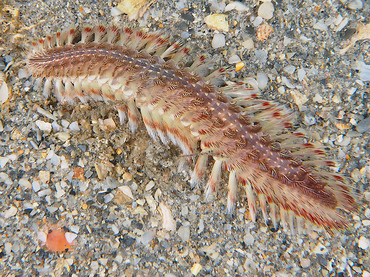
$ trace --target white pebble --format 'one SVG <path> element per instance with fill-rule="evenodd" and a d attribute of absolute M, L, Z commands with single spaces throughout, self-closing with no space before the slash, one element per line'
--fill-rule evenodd
<path fill-rule="evenodd" d="M 289 38 L 285 36 L 284 37 L 284 42 L 283 40 L 284 46 L 290 45 L 288 44 L 292 42 L 292 39 Z"/>
<path fill-rule="evenodd" d="M 10 255 L 11 255 L 12 244 L 8 242 L 7 241 L 4 245 L 4 249 L 7 254 Z"/>
<path fill-rule="evenodd" d="M 176 225 L 171 211 L 170 210 L 164 203 L 160 203 L 159 206 L 162 216 L 162 228 L 168 231 L 173 231 L 176 229 Z"/>
<path fill-rule="evenodd" d="M 66 132 L 60 132 L 56 134 L 56 137 L 63 142 L 65 142 L 70 139 L 70 134 Z"/>
<path fill-rule="evenodd" d="M 77 238 L 77 234 L 70 232 L 66 232 L 65 235 L 65 237 L 68 243 L 70 244 Z"/>
<path fill-rule="evenodd" d="M 123 257 L 121 255 L 117 255 L 114 260 L 116 260 L 114 261 L 118 264 L 121 264 L 123 260 Z"/>
<path fill-rule="evenodd" d="M 113 224 L 110 226 L 112 230 L 115 235 L 119 233 L 119 230 L 117 226 Z"/>
<path fill-rule="evenodd" d="M 217 48 L 219 48 L 225 46 L 225 36 L 222 34 L 215 34 L 212 41 L 212 47 L 216 49 Z"/>
<path fill-rule="evenodd" d="M 10 159 L 8 158 L 10 157 L 0 157 L 0 168 L 4 168 Z"/>
<path fill-rule="evenodd" d="M 357 70 L 359 70 L 359 76 L 361 80 L 366 82 L 369 81 L 370 81 L 370 65 L 368 65 L 363 62 L 356 62 L 353 68 Z"/>
<path fill-rule="evenodd" d="M 73 122 L 69 125 L 69 129 L 75 131 L 80 131 L 80 129 L 77 122 L 75 121 Z"/>
<path fill-rule="evenodd" d="M 190 228 L 187 226 L 181 226 L 178 230 L 178 234 L 182 240 L 184 242 L 189 240 L 190 236 Z"/>
<path fill-rule="evenodd" d="M 313 25 L 313 28 L 321 31 L 327 31 L 328 29 L 327 25 L 326 25 L 324 20 L 321 20 L 317 22 Z"/>
<path fill-rule="evenodd" d="M 90 265 L 91 270 L 95 271 L 99 269 L 99 265 L 97 261 L 92 261 Z"/>
<path fill-rule="evenodd" d="M 123 185 L 125 186 L 121 186 L 117 188 L 122 191 L 125 195 L 132 199 L 134 199 L 131 189 L 129 186 Z"/>
<path fill-rule="evenodd" d="M 37 235 L 37 239 L 42 242 L 45 243 L 46 243 L 47 239 L 47 234 L 44 232 L 38 232 Z"/>
<path fill-rule="evenodd" d="M 370 243 L 369 239 L 365 238 L 367 237 L 361 236 L 358 243 L 358 246 L 362 249 L 366 250 L 368 247 L 369 249 Z"/>
<path fill-rule="evenodd" d="M 119 9 L 117 7 L 113 7 L 111 10 L 111 14 L 114 18 L 115 17 L 120 15 L 124 13 Z"/>
<path fill-rule="evenodd" d="M 258 16 L 259 16 L 267 20 L 271 19 L 273 17 L 274 9 L 274 5 L 269 1 L 262 3 L 258 10 Z"/>
<path fill-rule="evenodd" d="M 343 136 L 345 137 L 342 137 L 341 141 L 338 141 L 334 144 L 341 146 L 348 146 L 350 144 L 351 140 L 352 139 L 348 136 Z"/>
<path fill-rule="evenodd" d="M 28 78 L 29 74 L 25 69 L 20 69 L 18 72 L 18 77 L 19 79 Z"/>
<path fill-rule="evenodd" d="M 247 245 L 245 246 L 250 246 L 254 244 L 254 237 L 250 234 L 246 234 L 243 239 L 245 244 Z"/>
<path fill-rule="evenodd" d="M 38 192 L 39 191 L 41 187 L 39 182 L 38 181 L 34 181 L 32 184 L 32 189 L 33 187 L 34 192 Z"/>
<path fill-rule="evenodd" d="M 313 99 L 313 101 L 314 101 L 318 103 L 322 103 L 323 101 L 323 99 L 321 95 L 317 93 L 316 94 Z"/>
<path fill-rule="evenodd" d="M 248 9 L 248 7 L 244 4 L 240 2 L 236 1 L 234 2 L 232 2 L 227 5 L 224 10 L 226 12 L 233 10 L 236 10 L 240 12 L 247 11 Z"/>
<path fill-rule="evenodd" d="M 237 55 L 233 55 L 229 58 L 228 63 L 231 64 L 235 64 L 241 61 L 240 57 Z"/>
<path fill-rule="evenodd" d="M 154 181 L 151 180 L 146 186 L 145 189 L 145 191 L 148 191 L 152 189 L 155 185 Z"/>
<path fill-rule="evenodd" d="M 4 213 L 4 218 L 9 218 L 15 215 L 16 215 L 17 211 L 17 208 L 13 206 L 11 207 L 6 211 Z"/>
<path fill-rule="evenodd" d="M 308 268 L 311 264 L 311 263 L 310 259 L 304 258 L 300 258 L 300 263 L 303 268 Z"/>
<path fill-rule="evenodd" d="M 204 220 L 201 218 L 199 221 L 198 230 L 198 234 L 202 233 L 204 230 Z"/>
<path fill-rule="evenodd" d="M 257 27 L 263 22 L 263 18 L 259 16 L 257 16 L 253 22 L 252 22 L 255 27 Z"/>
<path fill-rule="evenodd" d="M 305 114 L 304 117 L 304 123 L 308 126 L 310 126 L 316 124 L 316 120 L 315 116 L 311 113 L 307 113 L 309 114 Z"/>
<path fill-rule="evenodd" d="M 296 69 L 296 67 L 291 65 L 288 65 L 283 68 L 283 69 L 286 73 L 290 75 L 294 73 Z"/>
<path fill-rule="evenodd" d="M 345 19 L 341 21 L 341 22 L 335 29 L 336 32 L 338 32 L 342 30 L 348 23 L 349 22 L 349 18 L 345 18 Z"/>
<path fill-rule="evenodd" d="M 69 124 L 70 124 L 67 120 L 63 119 L 61 120 L 61 124 L 64 128 L 68 128 Z"/>
<path fill-rule="evenodd" d="M 104 203 L 109 203 L 112 199 L 113 201 L 114 195 L 110 193 L 109 193 L 110 194 L 106 194 L 104 197 Z"/>
<path fill-rule="evenodd" d="M 299 69 L 298 70 L 298 79 L 301 83 L 303 80 L 306 75 L 306 71 L 302 68 L 301 68 Z"/>
<path fill-rule="evenodd" d="M 370 208 L 367 208 L 365 211 L 365 216 L 370 219 Z"/>
<path fill-rule="evenodd" d="M 267 75 L 264 73 L 258 73 L 257 76 L 258 88 L 263 89 L 267 87 L 268 79 Z"/>
<path fill-rule="evenodd" d="M 285 77 L 282 77 L 282 83 L 289 88 L 294 88 L 296 87 L 293 83 L 292 84 L 290 80 Z"/>
<path fill-rule="evenodd" d="M 21 178 L 18 183 L 19 183 L 19 185 L 25 189 L 29 189 L 33 187 L 32 186 L 30 182 L 25 178 Z"/>
<path fill-rule="evenodd" d="M 7 85 L 4 79 L 4 81 L 1 80 L 1 74 L 0 76 L 0 103 L 4 103 L 8 98 L 9 94 L 9 90 Z M 1 71 L 0 74 L 2 73 Z"/>
<path fill-rule="evenodd" d="M 284 94 L 285 92 L 286 91 L 284 86 L 280 86 L 278 89 L 278 91 L 280 94 Z"/>
<path fill-rule="evenodd" d="M 146 245 L 155 237 L 156 233 L 155 231 L 151 230 L 146 232 L 140 237 L 140 242 L 144 245 Z"/>
<path fill-rule="evenodd" d="M 360 0 L 351 0 L 348 5 L 348 8 L 352 10 L 356 10 L 364 8 L 363 7 L 363 2 Z"/>
<path fill-rule="evenodd" d="M 243 47 L 247 49 L 253 49 L 254 47 L 254 43 L 253 41 L 249 36 L 242 44 Z"/>
<path fill-rule="evenodd" d="M 74 233 L 78 234 L 79 232 L 80 227 L 76 225 L 72 225 L 69 229 Z"/>
<path fill-rule="evenodd" d="M 42 131 L 46 131 L 46 132 L 50 133 L 52 129 L 52 127 L 51 123 L 46 122 L 39 120 L 38 120 L 35 122 L 37 127 Z"/>
<path fill-rule="evenodd" d="M 39 197 L 42 197 L 50 195 L 52 193 L 51 189 L 46 189 L 39 191 L 38 194 Z"/>

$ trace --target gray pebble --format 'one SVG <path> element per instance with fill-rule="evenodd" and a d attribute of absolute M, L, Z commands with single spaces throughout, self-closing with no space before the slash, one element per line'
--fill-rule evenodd
<path fill-rule="evenodd" d="M 314 115 L 311 113 L 307 113 L 306 115 L 305 113 L 304 120 L 305 125 L 310 126 L 315 124 L 316 123 L 316 119 Z"/>
<path fill-rule="evenodd" d="M 370 128 L 370 117 L 366 118 L 361 121 L 357 124 L 356 129 L 358 132 L 363 133 L 367 132 Z"/>

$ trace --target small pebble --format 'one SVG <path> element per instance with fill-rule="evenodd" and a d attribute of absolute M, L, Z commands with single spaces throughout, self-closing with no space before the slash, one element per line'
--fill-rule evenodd
<path fill-rule="evenodd" d="M 7 55 L 4 57 L 5 63 L 9 63 L 12 62 L 13 58 L 11 57 L 13 56 Z"/>
<path fill-rule="evenodd" d="M 243 239 L 245 244 L 248 246 L 250 246 L 254 244 L 254 237 L 250 234 L 246 234 Z"/>
<path fill-rule="evenodd" d="M 21 187 L 25 189 L 29 189 L 33 187 L 32 186 L 30 182 L 25 178 L 21 178 L 18 182 Z"/>
<path fill-rule="evenodd" d="M 16 215 L 17 211 L 17 208 L 13 206 L 11 207 L 7 210 L 4 213 L 4 218 L 6 218 L 6 219 L 11 217 L 15 215 Z"/>
<path fill-rule="evenodd" d="M 39 180 L 44 183 L 48 183 L 50 180 L 50 171 L 45 171 L 41 170 L 40 172 L 39 170 Z"/>
<path fill-rule="evenodd" d="M 217 48 L 219 48 L 225 46 L 225 36 L 222 34 L 215 34 L 212 41 L 212 47 L 216 49 Z"/>
<path fill-rule="evenodd" d="M 5 75 L 4 73 L 0 71 L 0 104 L 5 103 L 5 102 L 8 98 L 9 94 L 9 89 L 6 82 L 5 81 Z M 1 75 L 4 75 L 4 80 L 2 80 Z"/>
<path fill-rule="evenodd" d="M 52 127 L 51 123 L 46 122 L 39 120 L 38 119 L 35 123 L 38 128 L 42 131 L 44 131 L 48 133 L 50 133 L 52 129 Z"/>
<path fill-rule="evenodd" d="M 368 208 L 365 210 L 365 214 L 366 218 L 369 218 L 370 220 L 370 208 Z"/>
<path fill-rule="evenodd" d="M 187 226 L 181 226 L 178 230 L 178 232 L 177 232 L 180 237 L 181 238 L 183 242 L 188 241 L 190 237 L 190 228 Z"/>
<path fill-rule="evenodd" d="M 304 123 L 308 126 L 310 126 L 316 124 L 316 119 L 314 115 L 315 114 L 309 113 L 308 113 L 304 115 Z"/>
<path fill-rule="evenodd" d="M 302 68 L 301 68 L 299 69 L 298 70 L 298 79 L 301 83 L 303 80 L 306 75 L 306 71 Z"/>
<path fill-rule="evenodd" d="M 317 102 L 318 103 L 322 103 L 323 101 L 323 99 L 321 95 L 317 93 L 316 93 L 313 99 L 313 101 Z"/>
<path fill-rule="evenodd" d="M 151 180 L 146 186 L 145 189 L 145 191 L 148 191 L 152 189 L 155 185 L 154 181 Z"/>
<path fill-rule="evenodd" d="M 308 268 L 311 264 L 311 263 L 310 259 L 304 258 L 300 258 L 300 263 L 303 268 Z"/>
<path fill-rule="evenodd" d="M 358 245 L 360 248 L 365 250 L 369 248 L 370 244 L 370 243 L 369 239 L 365 238 L 367 237 L 361 236 L 359 240 Z"/>
<path fill-rule="evenodd" d="M 268 83 L 268 76 L 264 73 L 258 73 L 257 76 L 258 87 L 262 90 L 266 88 Z"/>
<path fill-rule="evenodd" d="M 263 18 L 259 16 L 258 16 L 252 21 L 254 22 L 252 22 L 255 27 L 257 27 L 261 25 L 263 21 Z"/>
<path fill-rule="evenodd" d="M 226 12 L 233 10 L 236 10 L 240 12 L 247 11 L 249 7 L 244 4 L 240 2 L 236 1 L 234 2 L 232 2 L 227 5 L 224 10 Z"/>
<path fill-rule="evenodd" d="M 242 44 L 243 47 L 247 49 L 252 49 L 254 48 L 254 44 L 253 40 L 249 37 L 246 38 L 246 39 Z"/>
<path fill-rule="evenodd" d="M 258 16 L 259 16 L 267 20 L 271 19 L 273 16 L 274 10 L 274 6 L 272 2 L 268 1 L 263 3 L 262 3 L 258 10 Z"/>
<path fill-rule="evenodd" d="M 226 21 L 227 16 L 223 14 L 213 14 L 204 18 L 204 20 L 208 27 L 214 30 L 222 31 L 227 32 L 229 31 L 229 25 L 227 19 Z"/>
<path fill-rule="evenodd" d="M 283 68 L 283 69 L 287 74 L 291 75 L 295 72 L 296 68 L 295 66 L 289 65 Z"/>
<path fill-rule="evenodd" d="M 24 69 L 20 69 L 18 72 L 18 78 L 23 79 L 23 78 L 27 78 L 29 75 L 29 73 Z"/>
<path fill-rule="evenodd" d="M 237 55 L 233 55 L 229 58 L 228 63 L 231 64 L 235 64 L 241 61 L 240 57 Z"/>
<path fill-rule="evenodd" d="M 69 125 L 69 129 L 75 131 L 80 131 L 80 129 L 77 122 L 75 122 L 77 121 L 73 122 Z"/>
<path fill-rule="evenodd" d="M 357 124 L 356 129 L 359 133 L 364 133 L 370 130 L 370 117 L 368 117 L 362 120 Z"/>
<path fill-rule="evenodd" d="M 354 10 L 358 10 L 363 8 L 363 2 L 360 0 L 352 0 L 347 4 L 349 5 L 347 5 L 349 9 Z"/>
<path fill-rule="evenodd" d="M 34 192 L 38 192 L 39 191 L 41 187 L 39 182 L 38 181 L 34 181 L 32 184 L 32 189 L 33 187 Z"/>
<path fill-rule="evenodd" d="M 184 38 L 185 39 L 190 37 L 190 34 L 188 32 L 184 31 L 181 33 L 181 38 Z"/>
<path fill-rule="evenodd" d="M 156 232 L 152 230 L 150 230 L 146 232 L 140 237 L 140 240 L 143 245 L 147 245 L 148 243 L 152 241 L 156 234 Z"/>
<path fill-rule="evenodd" d="M 313 27 L 315 29 L 322 31 L 326 31 L 328 30 L 328 26 L 326 25 L 324 20 L 320 20 L 314 24 Z"/>
<path fill-rule="evenodd" d="M 202 268 L 202 265 L 197 263 L 193 264 L 193 265 L 191 269 L 191 273 L 195 276 L 199 273 Z"/>

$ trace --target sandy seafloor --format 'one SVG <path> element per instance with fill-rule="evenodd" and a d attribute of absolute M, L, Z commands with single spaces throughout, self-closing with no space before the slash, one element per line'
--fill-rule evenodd
<path fill-rule="evenodd" d="M 257 41 L 254 23 L 261 1 L 245 1 L 246 11 L 224 11 L 226 2 L 156 0 L 141 19 L 129 23 L 125 15 L 113 18 L 111 13 L 116 1 L 7 1 L 0 24 L 11 28 L 0 36 L 0 69 L 7 73 L 7 83 L 12 92 L 7 102 L 0 106 L 0 276 L 193 276 L 264 276 L 370 276 L 369 230 L 370 210 L 370 170 L 369 123 L 365 120 L 369 115 L 369 83 L 360 80 L 354 63 L 361 60 L 370 65 L 369 40 L 357 41 L 344 55 L 339 52 L 356 33 L 358 23 L 369 24 L 370 1 L 273 1 L 275 9 L 272 19 L 262 21 L 273 27 L 274 32 L 265 42 Z M 112 24 L 128 25 L 151 30 L 163 30 L 178 39 L 181 34 L 193 49 L 190 59 L 207 52 L 215 61 L 214 67 L 236 65 L 228 63 L 230 57 L 237 54 L 246 66 L 236 74 L 229 75 L 227 79 L 235 81 L 265 73 L 270 78 L 267 87 L 262 90 L 263 97 L 276 100 L 290 107 L 298 116 L 296 124 L 331 149 L 331 155 L 340 161 L 339 169 L 349 177 L 359 196 L 359 214 L 344 214 L 350 220 L 350 227 L 331 236 L 317 231 L 296 235 L 266 227 L 259 211 L 257 223 L 250 222 L 246 197 L 241 188 L 234 216 L 226 215 L 227 191 L 224 181 L 213 202 L 204 200 L 204 185 L 191 189 L 188 170 L 176 171 L 182 151 L 171 145 L 167 146 L 151 141 L 142 124 L 134 136 L 126 126 L 120 125 L 115 109 L 103 103 L 60 105 L 54 98 L 44 99 L 40 92 L 34 91 L 30 80 L 24 73 L 21 61 L 28 42 L 56 31 L 80 24 Z M 56 223 L 77 234 L 74 248 L 65 253 L 50 253 L 37 239 L 37 234 L 44 225 Z M 213 50 L 211 42 L 215 32 L 204 24 L 203 17 L 215 13 L 225 13 L 231 28 L 225 34 L 226 46 Z M 165 231 L 159 205 L 164 205 L 171 211 L 175 230 Z M 53 123 L 51 132 L 41 131 L 35 122 Z M 241 44 L 249 37 L 254 41 L 253 49 L 245 49 Z M 118 127 L 108 128 L 101 122 L 112 118 Z M 130 188 L 133 200 L 122 194 L 122 188 Z M 342 20 L 349 20 L 340 31 L 338 26 Z M 82 174 L 75 173 L 82 168 Z"/>

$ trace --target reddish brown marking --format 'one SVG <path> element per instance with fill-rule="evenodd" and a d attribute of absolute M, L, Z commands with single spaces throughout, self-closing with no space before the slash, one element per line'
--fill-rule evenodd
<path fill-rule="evenodd" d="M 244 125 L 251 125 L 251 121 L 249 117 L 246 115 L 240 115 L 239 118 L 239 122 Z"/>
<path fill-rule="evenodd" d="M 241 137 L 236 143 L 236 147 L 239 148 L 246 148 L 248 144 L 248 141 L 243 137 Z"/>
<path fill-rule="evenodd" d="M 231 103 L 228 105 L 228 109 L 233 112 L 238 113 L 242 111 L 240 110 L 242 110 L 240 106 L 235 103 Z"/>
<path fill-rule="evenodd" d="M 218 95 L 217 93 L 217 100 L 218 100 L 223 103 L 228 103 L 229 101 L 228 102 L 228 97 L 224 94 L 223 93 L 219 93 Z"/>
<path fill-rule="evenodd" d="M 229 138 L 233 138 L 237 135 L 238 131 L 235 129 L 229 128 L 223 132 L 224 136 Z"/>
<path fill-rule="evenodd" d="M 218 117 L 214 117 L 212 120 L 213 125 L 218 128 L 220 128 L 224 127 L 225 124 L 223 120 Z"/>

